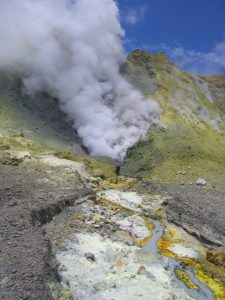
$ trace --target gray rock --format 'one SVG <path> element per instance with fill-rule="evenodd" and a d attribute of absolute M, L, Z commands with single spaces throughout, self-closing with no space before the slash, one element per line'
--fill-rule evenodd
<path fill-rule="evenodd" d="M 95 255 L 91 253 L 88 252 L 83 255 L 87 258 L 86 259 L 93 261 L 93 262 L 96 261 Z"/>
<path fill-rule="evenodd" d="M 107 289 L 107 283 L 104 281 L 100 282 L 99 282 L 94 285 L 95 290 L 97 290 L 98 291 Z"/>
<path fill-rule="evenodd" d="M 16 268 L 12 268 L 11 271 L 11 273 L 15 274 L 16 272 L 17 274 L 17 269 Z"/>
<path fill-rule="evenodd" d="M 109 288 L 116 288 L 117 287 L 116 283 L 112 282 L 111 284 L 110 282 Z"/>
<path fill-rule="evenodd" d="M 68 270 L 67 269 L 65 265 L 60 265 L 59 270 L 61 272 Z"/>
<path fill-rule="evenodd" d="M 156 280 L 154 275 L 148 271 L 144 272 L 146 273 L 147 278 L 152 279 L 150 280 L 155 281 Z"/>

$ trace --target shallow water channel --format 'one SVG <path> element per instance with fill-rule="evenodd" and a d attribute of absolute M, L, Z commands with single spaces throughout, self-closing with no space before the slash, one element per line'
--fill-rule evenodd
<path fill-rule="evenodd" d="M 168 267 L 174 279 L 178 286 L 184 289 L 188 295 L 196 299 L 201 300 L 213 300 L 215 299 L 212 292 L 210 288 L 206 286 L 200 281 L 195 277 L 193 269 L 185 269 L 184 271 L 189 275 L 192 282 L 198 286 L 199 286 L 199 289 L 192 289 L 187 287 L 182 281 L 177 278 L 175 271 L 177 269 L 181 269 L 183 270 L 181 265 L 176 261 L 177 260 L 172 258 L 168 258 Z M 152 224 L 153 222 L 155 226 L 152 236 L 146 244 L 143 250 L 146 252 L 154 253 L 158 253 L 158 242 L 160 238 L 161 238 L 163 234 L 165 229 L 164 225 L 157 221 L 153 220 L 151 220 Z"/>
<path fill-rule="evenodd" d="M 210 288 L 206 286 L 195 277 L 195 269 L 186 269 L 178 260 L 159 253 L 158 244 L 159 240 L 170 227 L 154 220 L 147 220 L 155 224 L 152 232 L 152 236 L 141 250 L 139 247 L 122 242 L 117 234 L 123 234 L 122 237 L 126 240 L 130 236 L 142 236 L 143 232 L 147 237 L 151 231 L 146 232 L 145 220 L 140 215 L 142 198 L 135 193 L 116 191 L 118 190 L 108 190 L 104 192 L 102 200 L 106 205 L 96 205 L 90 208 L 87 204 L 83 204 L 80 213 L 84 212 L 88 217 L 87 221 L 79 221 L 84 228 L 84 232 L 75 233 L 65 248 L 57 254 L 57 258 L 61 264 L 61 274 L 65 281 L 69 283 L 70 289 L 76 299 L 85 300 L 91 299 L 94 300 L 113 299 L 136 300 L 140 297 L 144 300 L 149 299 L 149 294 L 151 294 L 151 299 L 186 299 L 211 300 L 215 299 Z M 184 256 L 200 254 L 191 247 L 180 245 L 176 245 L 172 251 L 178 255 Z M 177 277 L 177 270 L 185 272 L 196 288 L 188 288 L 184 282 Z M 108 208 L 108 202 L 105 202 L 105 198 L 112 203 L 118 204 L 126 208 L 130 215 L 125 211 L 118 211 L 112 214 L 111 208 Z M 101 219 L 106 220 L 110 219 L 112 224 L 117 225 L 116 233 L 102 222 L 102 227 L 97 224 Z M 92 261 L 86 258 L 87 250 L 96 258 Z M 154 204 L 160 205 L 157 200 Z M 99 219 L 95 219 L 97 215 Z"/>

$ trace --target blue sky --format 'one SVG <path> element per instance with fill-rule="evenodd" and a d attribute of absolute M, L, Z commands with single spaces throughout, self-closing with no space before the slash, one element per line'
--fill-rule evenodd
<path fill-rule="evenodd" d="M 154 52 L 163 51 L 176 63 L 185 70 L 202 74 L 208 74 L 225 72 L 225 0 L 131 0 L 116 0 L 119 4 L 122 24 L 126 32 L 126 36 L 124 42 L 126 50 L 129 52 L 134 49 L 139 48 Z"/>

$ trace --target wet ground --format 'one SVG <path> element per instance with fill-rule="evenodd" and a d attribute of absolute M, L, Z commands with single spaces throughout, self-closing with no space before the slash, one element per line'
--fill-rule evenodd
<path fill-rule="evenodd" d="M 215 237 L 223 245 L 223 236 L 221 231 L 223 210 L 221 194 L 214 197 L 212 192 L 205 189 L 193 188 L 192 192 L 186 187 L 157 187 L 145 182 L 139 183 L 131 179 L 119 178 L 117 185 L 105 182 L 98 178 L 89 178 L 82 164 L 62 159 L 49 155 L 37 156 L 22 152 L 9 152 L 10 159 L 0 165 L 1 214 L 0 223 L 1 228 L 0 243 L 1 258 L 0 263 L 0 299 L 6 300 L 31 299 L 91 299 L 135 299 L 139 298 L 148 299 L 150 292 L 152 299 L 214 299 L 222 299 L 216 295 L 225 295 L 224 286 L 225 278 L 223 269 L 211 264 L 205 267 L 207 249 L 201 243 L 204 230 L 208 227 L 207 245 L 215 245 Z M 221 205 L 217 218 L 207 220 L 208 212 L 218 210 Z M 184 212 L 183 222 L 176 220 L 176 213 L 179 217 L 180 209 Z M 214 199 L 214 203 L 204 208 L 203 201 Z M 187 233 L 193 231 L 195 227 L 201 234 L 193 233 L 198 239 Z M 191 206 L 195 201 L 198 208 L 201 199 L 201 208 L 194 210 Z M 188 231 L 185 224 L 192 219 Z M 19 156 L 23 158 L 19 161 L 12 159 Z M 186 198 L 191 200 L 182 205 Z M 197 194 L 200 201 L 196 201 Z"/>
<path fill-rule="evenodd" d="M 96 196 L 83 198 L 78 208 L 69 208 L 46 226 L 47 234 L 52 241 L 54 251 L 60 264 L 59 269 L 63 284 L 66 291 L 70 291 L 74 299 L 151 299 L 166 299 L 220 299 L 225 295 L 224 278 L 219 282 L 215 282 L 216 275 L 205 271 L 203 262 L 206 258 L 207 249 L 195 238 L 180 228 L 167 222 L 166 218 L 165 203 L 171 200 L 171 196 L 151 193 L 136 194 L 129 182 L 112 186 L 102 183 L 95 187 Z"/>

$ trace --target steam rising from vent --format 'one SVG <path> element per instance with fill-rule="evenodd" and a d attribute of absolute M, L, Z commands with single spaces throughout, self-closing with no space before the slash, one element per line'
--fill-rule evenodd
<path fill-rule="evenodd" d="M 23 79 L 26 93 L 32 95 L 37 92 L 44 91 L 59 99 L 61 108 L 69 116 L 83 143 L 88 149 L 92 155 L 104 155 L 120 161 L 124 158 L 127 148 L 135 144 L 146 132 L 154 119 L 157 109 L 156 104 L 149 99 L 145 100 L 139 91 L 135 90 L 119 72 L 119 68 L 125 57 L 121 41 L 124 34 L 119 22 L 119 13 L 116 3 L 112 0 L 7 0 L 0 0 L 0 68 L 8 69 L 18 73 Z"/>

